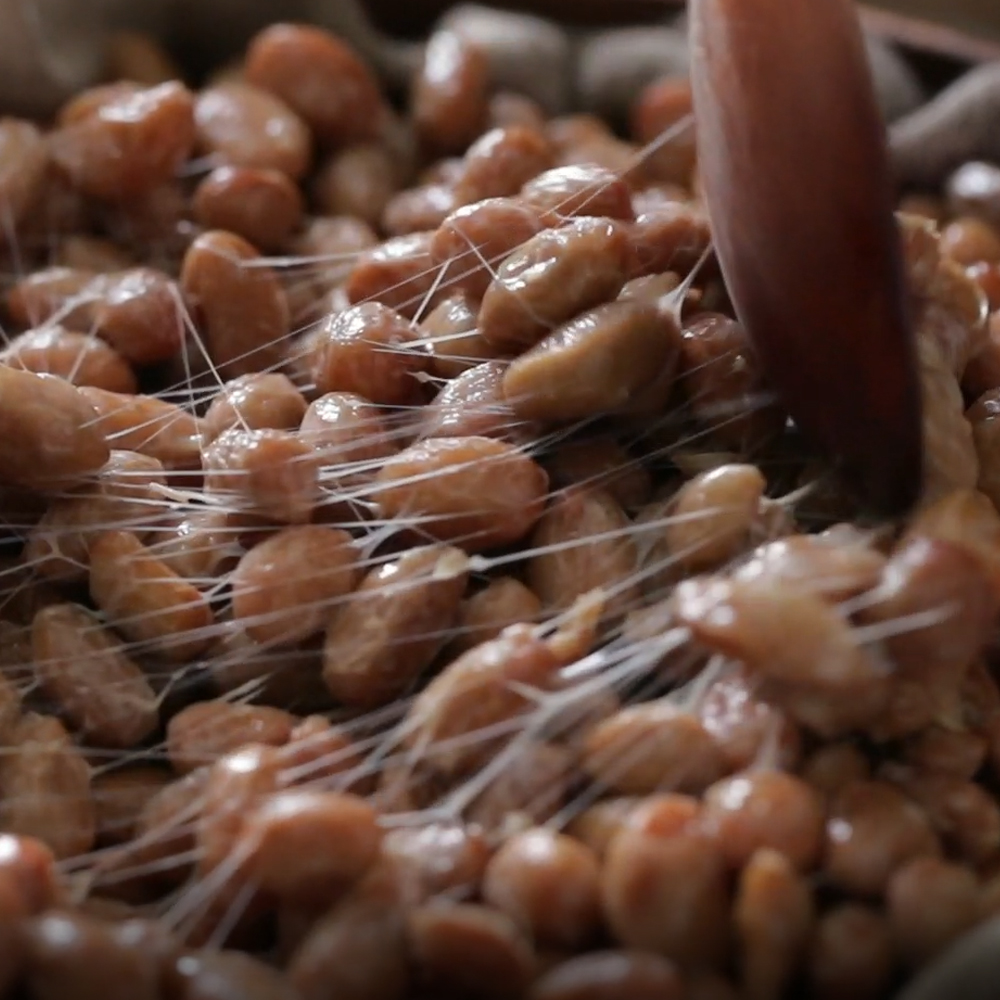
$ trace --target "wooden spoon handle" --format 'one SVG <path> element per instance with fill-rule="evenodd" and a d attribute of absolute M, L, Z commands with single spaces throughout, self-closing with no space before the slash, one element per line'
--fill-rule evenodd
<path fill-rule="evenodd" d="M 922 465 L 920 394 L 912 332 L 908 315 L 900 241 L 893 214 L 893 192 L 884 128 L 877 106 L 857 15 L 850 0 L 694 0 L 690 3 L 693 89 L 701 174 L 718 256 L 738 316 L 748 330 L 770 379 L 800 429 L 837 464 L 861 501 L 879 514 L 899 514 L 917 499 Z"/>

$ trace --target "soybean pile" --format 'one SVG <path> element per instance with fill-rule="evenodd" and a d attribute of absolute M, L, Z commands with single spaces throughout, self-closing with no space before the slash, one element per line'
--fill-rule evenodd
<path fill-rule="evenodd" d="M 695 1000 L 888 997 L 965 932 L 1000 912 L 1000 694 L 996 640 L 1000 573 L 1000 168 L 968 162 L 938 191 L 907 192 L 898 211 L 923 382 L 926 481 L 920 507 L 901 524 L 866 520 L 771 394 L 712 256 L 686 79 L 657 79 L 637 97 L 627 135 L 588 114 L 549 118 L 526 96 L 492 90 L 485 56 L 459 34 L 438 30 L 408 95 L 394 105 L 350 47 L 318 28 L 287 24 L 257 34 L 240 60 L 194 90 L 148 45 L 133 75 L 75 96 L 50 124 L 0 119 L 4 343 L 0 381 L 0 994 L 14 998 L 372 1000 Z"/>

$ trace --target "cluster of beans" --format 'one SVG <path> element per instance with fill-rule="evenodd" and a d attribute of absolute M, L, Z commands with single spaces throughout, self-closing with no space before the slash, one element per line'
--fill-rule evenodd
<path fill-rule="evenodd" d="M 1000 169 L 969 163 L 940 197 L 907 196 L 900 217 L 924 385 L 927 480 L 923 505 L 904 525 L 866 524 L 772 399 L 714 264 L 699 187 L 687 81 L 660 79 L 638 96 L 628 140 L 588 115 L 549 120 L 525 97 L 491 90 L 481 53 L 453 33 L 438 32 L 400 112 L 349 48 L 320 30 L 283 24 L 254 37 L 242 62 L 192 92 L 154 49 L 142 48 L 125 79 L 78 95 L 47 125 L 0 120 L 5 343 L 0 366 L 0 995 L 148 1000 L 518 1000 L 883 999 L 967 930 L 1000 911 L 1000 696 L 993 643 L 1000 595 L 1000 310 L 1000 211 Z"/>

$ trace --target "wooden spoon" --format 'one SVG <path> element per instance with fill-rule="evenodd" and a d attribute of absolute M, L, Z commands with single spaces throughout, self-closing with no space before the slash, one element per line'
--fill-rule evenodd
<path fill-rule="evenodd" d="M 850 487 L 874 514 L 900 514 L 918 499 L 922 468 L 921 406 L 913 337 L 908 315 L 900 241 L 893 213 L 893 193 L 884 126 L 879 114 L 856 11 L 850 0 L 692 0 L 690 7 L 693 93 L 701 175 L 718 258 L 739 318 L 749 332 L 770 380 L 802 432 L 835 462 Z"/>

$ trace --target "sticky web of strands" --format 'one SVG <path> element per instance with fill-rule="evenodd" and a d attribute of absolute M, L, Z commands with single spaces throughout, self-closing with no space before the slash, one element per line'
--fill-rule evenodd
<path fill-rule="evenodd" d="M 745 551 L 782 533 L 790 518 L 823 527 L 844 509 L 813 468 L 803 479 L 802 451 L 790 430 L 763 451 L 739 449 L 722 430 L 774 405 L 765 392 L 722 402 L 691 417 L 699 399 L 677 397 L 652 418 L 613 427 L 615 461 L 576 477 L 575 485 L 604 491 L 633 490 L 629 516 L 605 530 L 467 556 L 461 569 L 479 584 L 517 573 L 529 562 L 618 549 L 628 552 L 631 568 L 599 583 L 599 594 L 571 594 L 561 610 L 543 609 L 530 620 L 540 638 L 571 630 L 596 607 L 615 609 L 601 621 L 599 642 L 585 643 L 545 690 L 510 683 L 524 699 L 521 709 L 485 728 L 472 728 L 442 741 L 412 736 L 408 715 L 416 690 L 373 711 L 348 711 L 326 701 L 297 701 L 294 684 L 275 683 L 318 671 L 317 643 L 240 643 L 227 616 L 233 596 L 226 570 L 246 551 L 248 527 L 238 519 L 244 513 L 224 491 L 202 492 L 194 476 L 176 475 L 139 498 L 134 517 L 150 529 L 145 544 L 153 556 L 170 549 L 170 527 L 194 515 L 220 515 L 204 546 L 217 552 L 210 575 L 187 577 L 214 611 L 212 623 L 175 639 L 205 649 L 187 663 L 170 663 L 170 643 L 122 639 L 125 652 L 142 665 L 161 703 L 182 705 L 208 697 L 236 705 L 271 704 L 300 714 L 323 713 L 351 742 L 286 768 L 280 779 L 285 784 L 332 791 L 375 786 L 388 773 L 394 777 L 382 822 L 388 828 L 460 821 L 509 774 L 531 769 L 539 745 L 564 747 L 580 736 L 608 695 L 624 706 L 661 698 L 685 713 L 697 713 L 711 685 L 739 669 L 723 655 L 706 656 L 692 641 L 689 630 L 669 622 L 649 636 L 628 625 L 630 613 L 655 607 L 689 570 L 685 548 L 668 551 L 655 543 L 669 527 L 713 525 L 726 510 L 710 506 L 677 514 L 668 502 L 681 480 L 725 462 L 757 462 L 769 478 L 768 516 L 751 518 Z M 232 891 L 249 843 L 207 873 L 188 874 L 200 859 L 192 836 L 200 810 L 200 790 L 194 785 L 188 803 L 161 823 L 143 831 L 126 849 L 115 843 L 63 859 L 81 901 L 89 895 L 114 897 L 119 887 L 153 876 L 174 887 L 140 906 L 180 932 L 190 931 L 209 910 L 217 913 L 209 944 L 223 944 L 253 897 L 253 884 Z M 322 505 L 335 512 L 325 524 L 352 534 L 361 572 L 392 562 L 402 547 L 435 542 L 433 517 L 382 515 L 375 478 L 384 457 L 343 461 L 334 450 L 321 463 Z M 554 802 L 551 788 L 533 787 L 528 775 L 512 800 L 507 823 L 524 824 L 531 818 L 563 830 L 605 791 L 643 750 L 616 742 L 590 766 L 601 778 L 567 788 Z M 174 376 L 153 393 L 178 407 L 175 415 L 150 419 L 147 442 L 168 434 L 183 413 L 202 414 L 226 382 L 209 355 L 195 319 L 177 297 L 187 337 Z M 599 419 L 554 427 L 526 438 L 507 406 L 493 435 L 513 440 L 523 453 L 544 462 L 563 448 L 592 440 L 607 442 L 612 432 Z M 348 274 L 359 254 L 265 257 L 239 266 L 272 269 L 291 296 L 318 279 L 331 287 Z M 470 244 L 468 251 L 428 270 L 429 288 L 400 307 L 412 310 L 415 330 L 448 285 L 461 283 L 462 267 L 495 269 L 500 264 Z M 380 429 L 353 443 L 352 452 L 379 452 L 410 444 L 419 428 L 423 406 L 378 406 Z M 86 748 L 95 781 L 134 765 L 167 763 L 168 744 L 160 742 L 129 749 Z M 39 664 L 17 658 L 25 648 L 12 643 L 3 672 L 27 706 L 45 706 L 35 680 Z M 476 767 L 426 794 L 426 774 L 441 754 L 477 758 L 476 747 L 489 748 Z M 37 583 L 31 563 L 8 562 L 4 602 L 16 602 Z M 436 673 L 462 641 L 462 626 L 452 624 L 440 634 L 406 635 L 406 641 L 434 640 L 443 650 L 429 674 Z M 780 766 L 780 734 L 775 724 L 762 733 L 749 766 Z M 929 621 L 903 619 L 857 630 L 857 642 L 876 645 L 885 635 L 926 627 Z M 678 316 L 704 265 L 706 256 L 660 304 Z M 302 613 L 320 610 L 327 619 L 358 597 L 352 592 L 334 599 L 302 603 Z M 14 553 L 34 525 L 9 516 L 4 524 Z M 8 218 L 6 229 L 14 280 L 24 275 L 18 239 Z M 691 125 L 686 120 L 637 153 L 637 164 Z M 87 302 L 77 295 L 41 325 L 51 329 Z M 247 680 L 216 691 L 209 681 L 232 669 Z M 120 637 L 142 628 L 142 615 L 111 622 Z M 132 520 L 88 523 L 88 531 L 131 529 Z M 402 347 L 385 351 L 420 352 L 431 346 L 424 336 Z M 299 343 L 322 318 L 292 331 L 287 340 Z M 418 376 L 436 390 L 448 381 L 425 372 Z M 713 541 L 704 531 L 692 535 L 694 550 Z M 45 541 L 57 553 L 63 543 L 56 529 Z M 185 168 L 195 175 L 212 164 L 195 160 Z M 289 371 L 285 358 L 258 371 Z M 307 396 L 316 389 L 299 373 L 298 386 Z M 565 483 L 554 483 L 548 498 L 557 497 Z M 279 529 L 253 524 L 259 536 Z M 651 476 L 663 482 L 654 496 Z M 95 614 L 93 630 L 105 627 Z"/>
<path fill-rule="evenodd" d="M 651 674 L 653 666 L 673 647 L 681 649 L 686 638 L 679 632 L 655 641 L 624 642 L 614 629 L 607 648 L 565 668 L 575 682 L 569 694 L 552 699 L 539 694 L 537 710 L 514 724 L 518 735 L 482 774 L 464 784 L 432 811 L 435 819 L 454 819 L 518 753 L 520 745 L 551 731 L 553 721 L 565 728 L 573 701 L 606 690 L 618 691 L 647 685 L 657 690 L 664 682 Z M 428 542 L 433 540 L 414 519 L 379 519 L 371 486 L 363 483 L 381 462 L 339 463 L 335 454 L 324 460 L 322 478 L 330 483 L 328 497 L 368 514 L 360 525 L 356 519 L 332 522 L 331 526 L 358 531 L 361 567 L 365 570 L 394 558 L 378 552 L 395 535 L 410 530 Z M 181 360 L 184 379 L 161 388 L 157 395 L 195 413 L 202 412 L 225 382 L 213 364 L 192 318 L 179 298 L 177 303 L 187 332 Z M 370 753 L 358 772 L 320 781 L 320 787 L 349 787 L 358 776 L 377 775 L 398 751 L 395 730 L 407 707 L 402 699 L 386 709 L 342 721 L 334 711 L 333 715 L 349 732 L 362 734 L 354 749 Z M 669 515 L 648 520 L 641 528 L 631 526 L 595 538 L 574 538 L 540 548 L 496 555 L 475 555 L 469 561 L 470 570 L 486 579 L 539 553 L 554 556 L 565 550 L 586 548 L 593 544 L 655 533 L 669 520 Z M 644 459 L 653 463 L 667 459 L 672 451 L 690 450 L 695 456 L 713 428 L 684 427 L 680 409 L 663 413 L 643 431 L 637 431 L 623 442 L 626 449 L 641 444 L 642 437 L 666 439 L 645 452 Z M 358 254 L 333 256 L 286 256 L 262 258 L 244 266 L 273 268 L 287 276 L 287 284 L 294 295 L 297 282 L 308 282 L 318 275 L 347 274 Z M 182 474 L 179 483 L 159 490 L 161 497 L 141 500 L 151 522 L 168 513 L 172 519 L 209 508 L 235 513 L 224 497 L 206 495 L 184 486 Z M 257 678 L 220 696 L 236 703 L 253 704 L 270 679 L 269 668 L 288 669 L 299 659 L 306 663 L 314 659 L 314 651 L 258 648 L 251 653 Z M 166 746 L 161 744 L 135 751 L 88 750 L 96 775 L 134 763 L 165 760 Z M 199 679 L 199 663 L 168 670 L 147 667 L 147 675 L 157 683 L 165 700 Z M 420 300 L 405 301 L 404 306 L 416 305 L 414 325 L 420 324 L 434 295 L 448 286 L 442 276 L 449 270 L 458 275 L 451 283 L 461 285 L 461 257 L 433 267 L 434 282 Z M 634 592 L 637 586 L 667 570 L 676 557 L 667 555 L 613 583 L 607 596 Z M 554 429 L 523 447 L 532 455 L 544 455 L 588 430 L 584 423 Z M 420 407 L 390 409 L 391 422 L 384 433 L 390 443 L 409 440 Z M 227 601 L 226 579 L 214 577 L 192 580 L 223 612 Z M 600 487 L 633 470 L 624 464 L 595 472 L 579 484 Z M 68 869 L 98 872 L 89 888 L 100 887 L 100 852 L 67 861 Z M 86 301 L 73 296 L 41 326 L 55 328 Z M 638 153 L 638 162 L 691 125 L 685 120 Z M 18 240 L 8 221 L 7 230 L 15 279 L 24 276 Z M 7 675 L 21 687 L 22 696 L 29 698 L 35 690 L 27 670 L 12 669 Z M 499 261 L 485 259 L 477 246 L 470 246 L 466 256 L 472 268 L 482 264 L 493 273 Z M 222 527 L 234 557 L 241 552 L 239 527 Z M 142 865 L 106 877 L 109 882 L 143 875 Z M 572 799 L 552 822 L 566 823 L 580 803 Z M 129 523 L 111 522 L 90 525 L 93 530 L 128 530 Z M 170 432 L 170 422 L 150 424 L 150 439 Z M 7 591 L 6 600 L 16 600 L 21 588 L 33 585 L 27 577 Z M 141 642 L 125 642 L 130 656 L 149 655 Z M 31 525 L 5 521 L 9 532 L 21 536 Z M 329 768 L 335 761 L 320 758 L 312 765 L 318 772 Z M 186 167 L 192 174 L 209 167 L 210 163 L 194 161 Z M 399 822 L 426 822 L 423 811 L 415 816 L 399 816 Z M 27 565 L 8 568 L 4 575 L 21 578 Z M 541 628 L 556 628 L 561 615 L 541 620 Z M 226 626 L 214 623 L 208 630 L 213 640 L 222 634 Z M 720 422 L 740 419 L 746 411 L 718 415 Z M 360 483 L 346 490 L 335 485 L 349 476 Z M 295 784 L 310 785 L 308 771 L 294 775 Z M 747 399 L 743 406 L 767 406 L 769 399 Z M 419 338 L 405 350 L 425 349 L 429 341 Z M 493 734 L 472 733 L 462 739 L 480 740 Z M 332 614 L 338 603 L 352 599 L 348 596 L 324 608 Z M 309 331 L 305 326 L 288 335 L 294 339 Z M 361 446 L 383 443 L 382 437 L 361 442 Z M 188 857 L 157 862 L 165 867 Z M 246 665 L 246 650 L 234 653 Z M 155 533 L 148 547 L 156 554 Z M 307 392 L 314 388 L 306 382 L 299 387 Z M 698 277 L 694 270 L 685 285 Z M 262 370 L 279 371 L 281 364 Z M 49 540 L 58 549 L 58 537 Z M 206 544 L 219 545 L 217 537 Z"/>

